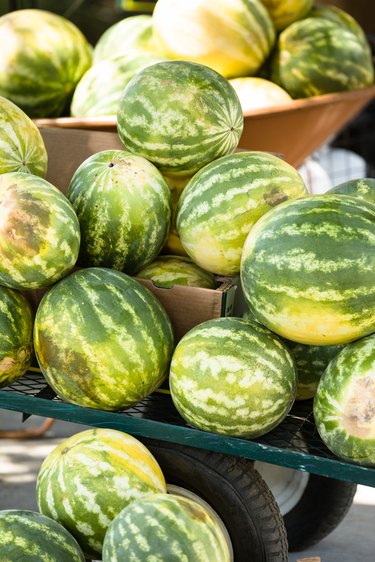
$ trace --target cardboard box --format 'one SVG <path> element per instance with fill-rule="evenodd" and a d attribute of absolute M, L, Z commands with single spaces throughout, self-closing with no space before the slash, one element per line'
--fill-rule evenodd
<path fill-rule="evenodd" d="M 155 286 L 151 280 L 138 279 L 140 282 L 151 290 L 163 305 L 171 319 L 177 341 L 190 329 L 203 321 L 218 317 L 231 315 L 234 311 L 236 290 L 240 280 L 236 278 L 217 277 L 217 289 L 211 289 L 180 286 L 176 285 L 169 289 Z M 84 160 L 98 151 L 109 149 L 115 149 L 124 150 L 117 133 L 74 129 L 46 128 L 41 130 L 48 154 L 48 171 L 46 179 L 66 194 L 71 179 L 75 171 Z M 26 292 L 35 308 L 37 306 L 45 290 Z"/>

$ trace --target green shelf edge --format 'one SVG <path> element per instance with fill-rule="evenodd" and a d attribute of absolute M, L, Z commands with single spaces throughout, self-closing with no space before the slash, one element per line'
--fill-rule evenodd
<path fill-rule="evenodd" d="M 226 454 L 269 463 L 349 482 L 375 487 L 375 469 L 297 451 L 283 449 L 239 438 L 227 437 L 199 430 L 137 417 L 128 416 L 120 413 L 84 408 L 61 402 L 54 402 L 41 398 L 19 394 L 0 391 L 0 408 L 82 424 L 97 427 L 115 429 L 129 433 L 135 436 L 166 441 Z"/>

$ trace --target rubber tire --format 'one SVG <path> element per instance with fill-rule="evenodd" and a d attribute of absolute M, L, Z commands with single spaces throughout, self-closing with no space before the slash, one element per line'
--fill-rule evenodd
<path fill-rule="evenodd" d="M 288 547 L 284 522 L 278 507 L 267 485 L 253 466 L 251 461 L 222 454 L 161 441 L 142 439 L 141 439 L 157 460 L 168 483 L 180 486 L 193 492 L 205 500 L 217 513 L 222 520 L 231 538 L 235 562 L 288 562 Z"/>

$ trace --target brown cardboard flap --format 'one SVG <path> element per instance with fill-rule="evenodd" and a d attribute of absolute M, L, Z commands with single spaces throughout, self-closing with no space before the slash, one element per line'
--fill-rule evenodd
<path fill-rule="evenodd" d="M 306 557 L 308 558 L 299 559 L 295 562 L 321 562 L 321 558 L 319 557 Z"/>

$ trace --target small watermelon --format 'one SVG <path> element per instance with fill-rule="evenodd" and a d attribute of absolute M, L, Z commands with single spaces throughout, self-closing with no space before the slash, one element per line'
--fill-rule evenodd
<path fill-rule="evenodd" d="M 305 18 L 310 12 L 313 6 L 313 0 L 262 0 L 262 2 L 267 9 L 270 15 L 276 30 L 278 32 L 284 29 L 295 21 Z"/>
<path fill-rule="evenodd" d="M 174 256 L 162 255 L 137 273 L 137 277 L 145 279 L 151 279 L 155 285 L 162 287 L 169 288 L 178 285 L 215 289 L 216 284 L 214 275 L 197 266 L 193 261 L 188 258 L 180 256 Z"/>
<path fill-rule="evenodd" d="M 96 428 L 80 432 L 65 440 L 48 455 L 41 466 L 37 479 L 37 501 L 40 512 L 61 524 L 74 536 L 87 557 L 100 558 L 105 534 L 112 520 L 130 503 L 148 494 L 166 493 L 166 483 L 160 468 L 154 457 L 142 443 L 133 437 L 117 430 Z"/>
<path fill-rule="evenodd" d="M 277 105 L 282 105 L 291 101 L 291 96 L 282 88 L 269 80 L 258 77 L 243 77 L 239 78 L 236 78 L 229 81 L 232 86 L 235 90 L 239 98 L 242 109 L 245 114 L 261 108 L 269 107 L 273 107 Z"/>
<path fill-rule="evenodd" d="M 339 193 L 348 195 L 358 197 L 367 201 L 375 205 L 375 178 L 360 178 L 346 181 L 340 184 L 335 186 L 327 191 L 327 193 Z"/>
<path fill-rule="evenodd" d="M 178 204 L 181 194 L 191 178 L 189 176 L 185 178 L 181 178 L 177 176 L 169 176 L 163 175 L 170 189 L 171 194 L 172 212 L 170 229 L 167 240 L 162 250 L 164 254 L 178 255 L 187 257 L 187 254 L 182 245 L 177 232 L 176 223 Z"/>
<path fill-rule="evenodd" d="M 196 502 L 186 498 L 172 494 L 152 494 L 148 496 L 134 501 L 118 514 L 108 528 L 103 545 L 103 562 L 122 562 L 126 560 L 161 562 L 171 561 L 198 562 L 230 562 L 230 556 L 226 539 L 221 529 L 211 516 L 208 511 Z"/>

